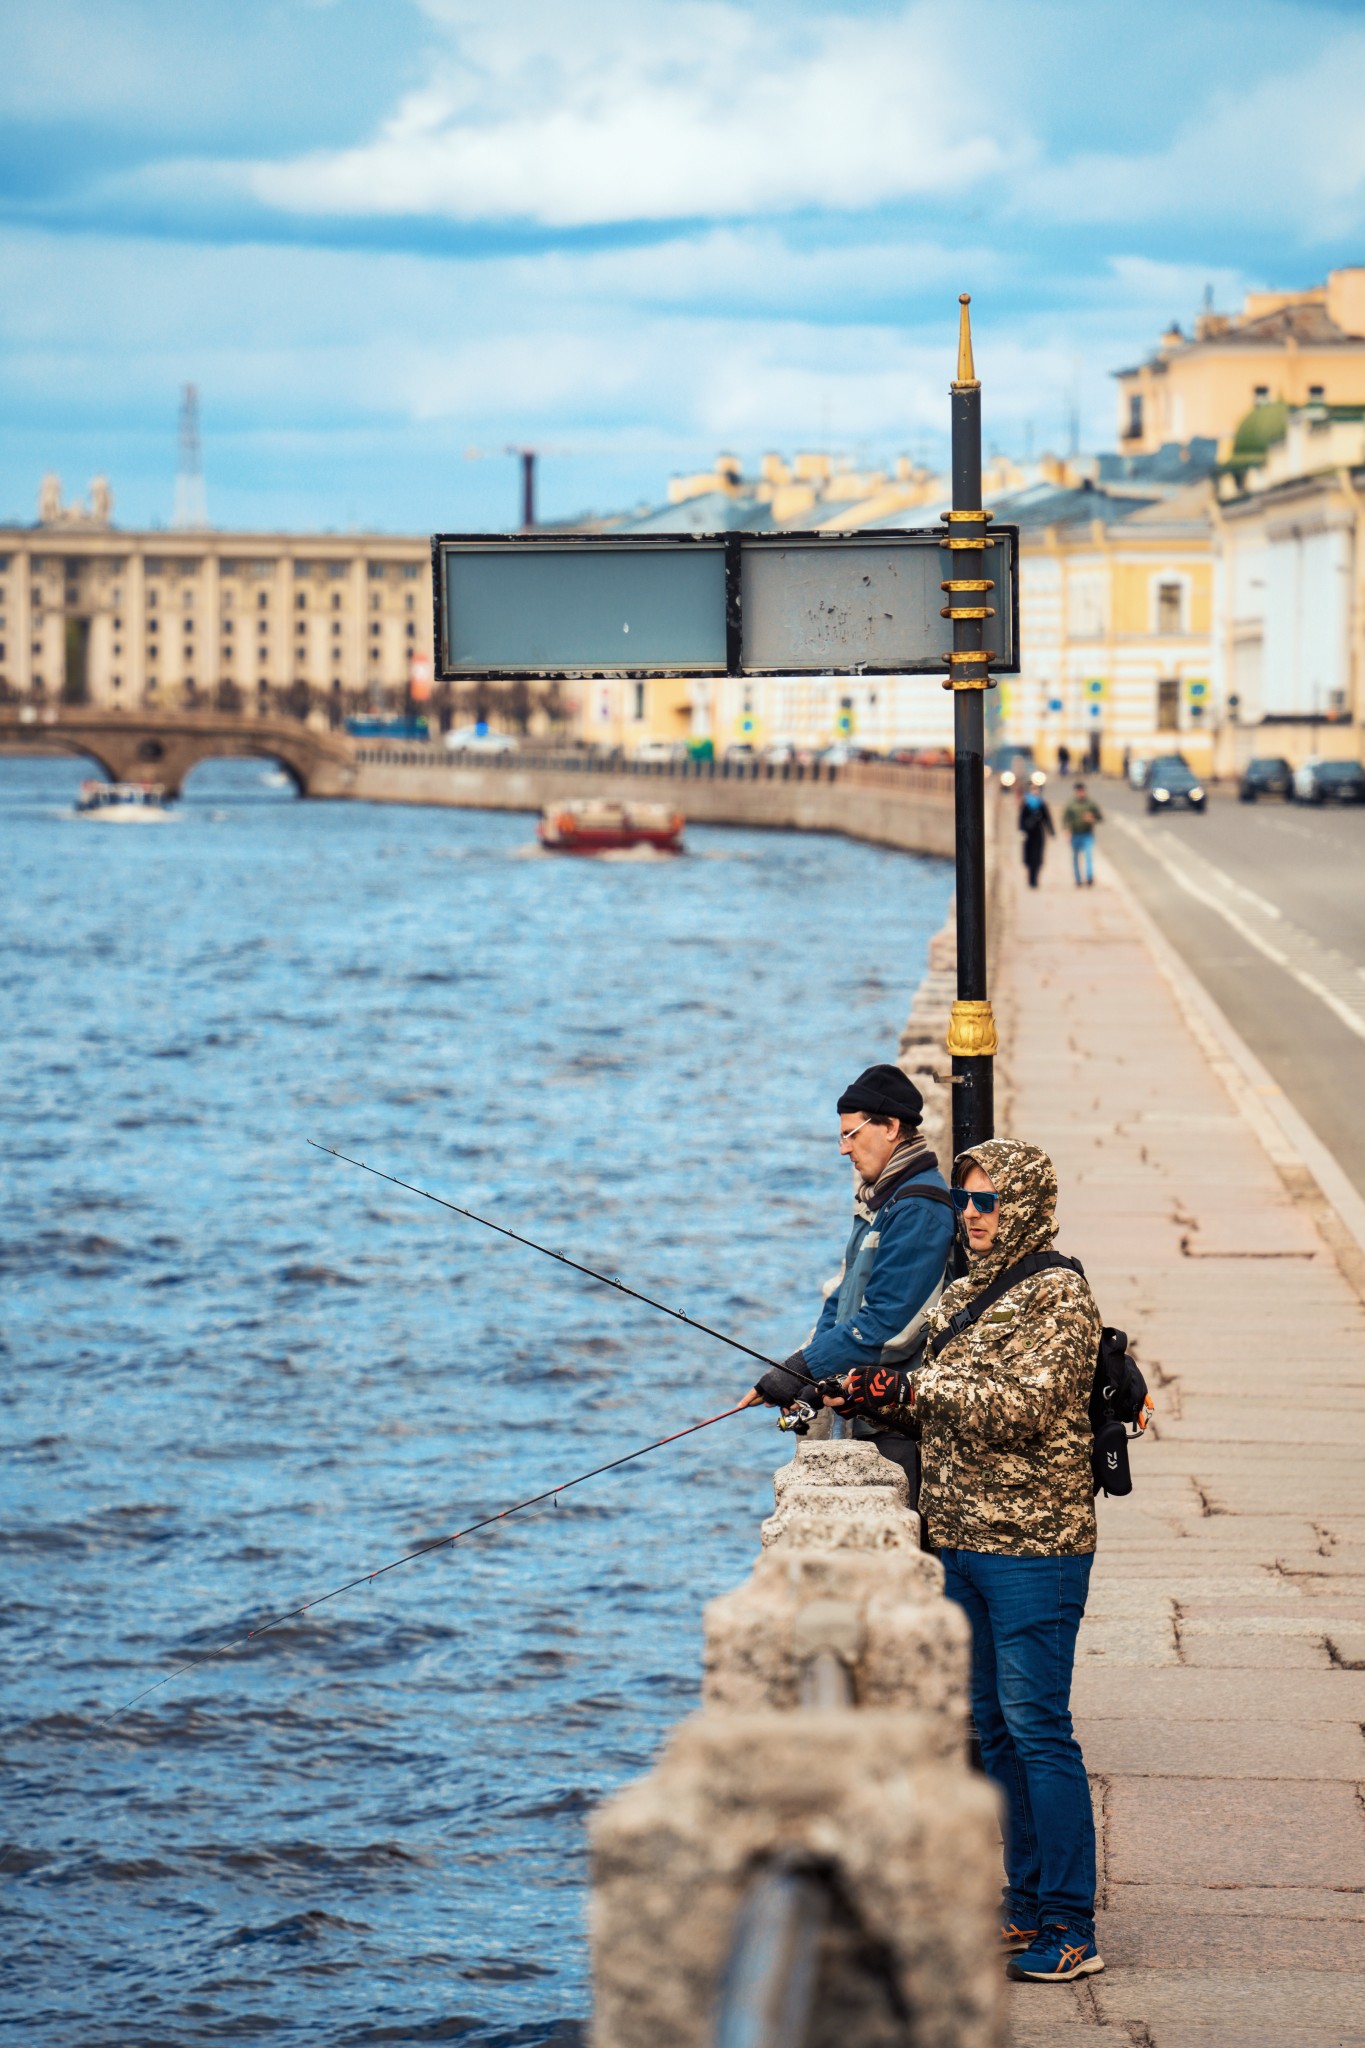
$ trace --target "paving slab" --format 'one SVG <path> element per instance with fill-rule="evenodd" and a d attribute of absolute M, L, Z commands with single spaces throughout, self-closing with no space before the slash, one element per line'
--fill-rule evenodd
<path fill-rule="evenodd" d="M 1089 1770 L 1107 1776 L 1295 1780 L 1316 1779 L 1365 1780 L 1365 1736 L 1354 1722 L 1187 1721 L 1176 1716 L 1153 1722 L 1143 1717 L 1095 1719 L 1080 1715 L 1076 1725 Z"/>
<path fill-rule="evenodd" d="M 1360 1802 L 1354 1783 L 1231 1779 L 1115 1776 L 1106 1782 L 1106 1868 L 1114 1883 L 1229 1884 L 1358 1888 L 1365 1904 L 1365 1834 L 1360 1825 Z"/>
<path fill-rule="evenodd" d="M 1134 1495 L 1099 1503 L 1100 1541 L 1072 1697 L 1102 1826 L 1103 1974 L 1074 1987 L 1010 1987 L 1010 2048 L 1089 2034 L 1126 2048 L 1365 2048 L 1365 1738 L 1365 1527 L 1365 1308 L 1318 1221 L 1325 1208 L 1315 1182 L 1280 1134 L 1266 1150 L 1234 1041 L 1110 875 L 1077 892 L 1058 866 L 1030 893 L 1007 864 L 1001 869 L 996 1004 L 1001 1027 L 998 1128 L 1045 1145 L 1060 1173 L 1059 1246 L 1084 1259 L 1106 1320 L 1126 1328 L 1158 1401 L 1154 1431 L 1133 1451 Z"/>

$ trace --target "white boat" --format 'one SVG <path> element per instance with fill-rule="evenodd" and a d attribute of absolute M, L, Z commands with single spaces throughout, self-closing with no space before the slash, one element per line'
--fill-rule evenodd
<path fill-rule="evenodd" d="M 92 779 L 82 782 L 76 805 L 77 814 L 111 822 L 140 823 L 167 822 L 173 815 L 162 784 L 108 782 Z"/>

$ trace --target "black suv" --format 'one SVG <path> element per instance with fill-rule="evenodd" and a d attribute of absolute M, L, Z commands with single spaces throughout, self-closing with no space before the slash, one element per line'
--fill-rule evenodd
<path fill-rule="evenodd" d="M 1241 801 L 1252 802 L 1262 795 L 1277 796 L 1289 800 L 1293 793 L 1293 772 L 1289 763 L 1281 757 L 1258 757 L 1249 762 L 1240 780 L 1238 794 Z"/>

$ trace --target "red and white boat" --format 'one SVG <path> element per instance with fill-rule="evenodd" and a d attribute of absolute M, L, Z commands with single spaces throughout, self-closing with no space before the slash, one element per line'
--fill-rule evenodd
<path fill-rule="evenodd" d="M 567 801 L 546 806 L 536 831 L 542 847 L 551 851 L 585 854 L 602 854 L 643 848 L 666 853 L 681 854 L 685 817 L 665 804 L 643 802 L 619 802 L 597 799 Z"/>

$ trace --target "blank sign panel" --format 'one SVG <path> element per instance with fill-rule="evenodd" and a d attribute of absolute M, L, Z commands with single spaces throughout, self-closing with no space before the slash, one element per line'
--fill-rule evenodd
<path fill-rule="evenodd" d="M 507 543 L 442 549 L 445 674 L 539 674 L 655 670 L 724 671 L 726 664 L 725 556 L 721 546 L 635 547 L 594 542 L 590 544 Z"/>
<path fill-rule="evenodd" d="M 983 597 L 997 615 L 986 622 L 986 647 L 1000 655 L 1009 645 L 1010 596 L 1008 550 L 1004 542 L 992 542 L 979 569 L 980 557 L 955 556 L 958 567 L 951 572 L 934 536 L 927 545 L 910 546 L 899 540 L 764 541 L 746 546 L 742 558 L 742 647 L 744 672 L 802 673 L 838 672 L 863 667 L 875 671 L 942 671 L 952 628 L 939 615 L 947 600 L 939 585 L 950 574 L 991 577 L 997 588 Z"/>

